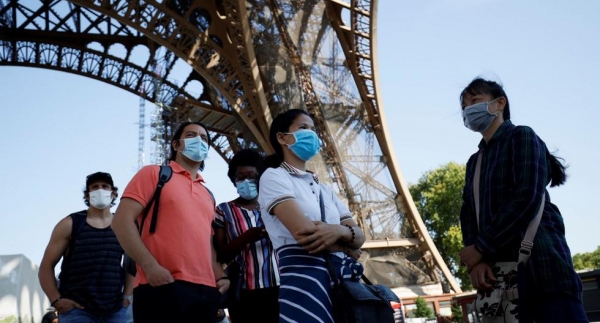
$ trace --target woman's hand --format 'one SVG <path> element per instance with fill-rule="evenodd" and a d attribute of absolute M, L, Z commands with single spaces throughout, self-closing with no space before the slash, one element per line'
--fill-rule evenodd
<path fill-rule="evenodd" d="M 308 229 L 302 229 L 296 233 L 301 236 L 306 236 L 296 241 L 298 244 L 311 254 L 316 254 L 326 250 L 330 246 L 336 243 L 342 236 L 344 227 L 340 225 L 324 223 L 320 221 L 314 221 L 315 227 Z"/>
<path fill-rule="evenodd" d="M 344 248 L 344 253 L 348 256 L 358 261 L 361 255 L 361 249 Z"/>
<path fill-rule="evenodd" d="M 486 290 L 492 288 L 492 282 L 497 281 L 493 273 L 492 269 L 490 265 L 484 262 L 480 262 L 473 267 L 470 273 L 471 282 L 474 288 L 478 290 Z"/>
<path fill-rule="evenodd" d="M 248 241 L 248 243 L 256 242 L 257 241 L 262 239 L 263 238 L 268 236 L 264 227 L 254 227 L 250 228 L 241 235 L 242 238 L 243 236 L 243 241 Z"/>
<path fill-rule="evenodd" d="M 459 253 L 460 261 L 467 266 L 467 272 L 471 272 L 475 265 L 481 262 L 483 255 L 476 250 L 473 244 L 462 249 Z"/>

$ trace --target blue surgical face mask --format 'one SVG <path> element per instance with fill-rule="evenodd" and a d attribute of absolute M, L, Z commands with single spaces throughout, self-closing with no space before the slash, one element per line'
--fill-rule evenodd
<path fill-rule="evenodd" d="M 463 109 L 462 113 L 463 119 L 465 126 L 473 131 L 482 133 L 486 131 L 498 115 L 498 111 L 495 113 L 491 113 L 489 110 L 489 104 L 497 100 L 498 98 L 488 102 L 483 102 L 468 106 Z"/>
<path fill-rule="evenodd" d="M 208 144 L 204 141 L 199 136 L 195 136 L 197 137 L 183 139 L 185 147 L 181 153 L 190 159 L 196 162 L 201 162 L 205 160 L 207 156 L 208 152 Z"/>
<path fill-rule="evenodd" d="M 307 129 L 300 129 L 292 133 L 286 133 L 294 136 L 295 140 L 295 144 L 288 145 L 288 148 L 299 158 L 304 161 L 308 161 L 317 154 L 320 150 L 321 142 L 317 135 L 314 131 Z"/>
<path fill-rule="evenodd" d="M 257 186 L 256 182 L 252 180 L 247 179 L 245 180 L 236 182 L 236 185 L 237 191 L 240 196 L 241 197 L 246 200 L 251 200 L 255 198 L 258 194 Z"/>

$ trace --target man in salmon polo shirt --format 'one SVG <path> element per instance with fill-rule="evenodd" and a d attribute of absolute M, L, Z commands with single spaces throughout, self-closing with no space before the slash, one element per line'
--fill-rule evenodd
<path fill-rule="evenodd" d="M 206 127 L 197 122 L 185 122 L 177 129 L 171 142 L 171 159 L 172 176 L 162 189 L 154 232 L 150 232 L 155 201 L 152 205 L 143 224 L 141 214 L 153 197 L 158 182 L 159 166 L 155 165 L 144 167 L 135 175 L 126 188 L 115 214 L 112 227 L 125 252 L 137 263 L 137 272 L 133 300 L 133 318 L 136 323 L 157 322 L 213 322 L 216 316 L 221 295 L 229 286 L 229 281 L 220 265 L 216 260 L 216 253 L 212 245 L 212 229 L 211 224 L 215 215 L 215 205 L 212 195 L 203 184 L 204 180 L 198 171 L 203 169 L 210 142 Z M 135 222 L 141 227 L 141 236 Z"/>

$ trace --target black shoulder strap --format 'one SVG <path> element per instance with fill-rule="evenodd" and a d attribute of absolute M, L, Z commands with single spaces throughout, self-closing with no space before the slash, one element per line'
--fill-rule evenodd
<path fill-rule="evenodd" d="M 204 186 L 210 195 L 213 201 L 213 203 L 216 210 L 216 201 L 214 195 L 210 189 L 209 189 L 205 186 Z"/>
<path fill-rule="evenodd" d="M 87 216 L 87 210 L 83 210 L 78 212 L 70 214 L 72 221 L 72 228 L 70 240 L 67 253 L 65 258 L 69 258 L 73 253 L 76 238 L 85 224 Z"/>
<path fill-rule="evenodd" d="M 338 285 L 341 280 L 336 273 L 336 272 L 331 259 L 331 254 L 325 254 L 324 257 L 326 262 L 326 266 L 331 279 L 334 283 L 334 285 Z M 326 223 L 325 218 L 325 209 L 323 195 L 322 191 L 322 187 L 320 187 L 319 201 L 321 214 L 321 221 Z M 360 276 L 367 285 L 372 285 L 372 283 L 364 274 Z"/>
<path fill-rule="evenodd" d="M 124 254 L 123 257 L 123 267 L 126 272 L 127 273 L 133 276 L 136 276 L 137 270 L 135 261 L 127 254 Z"/>
<path fill-rule="evenodd" d="M 156 224 L 158 213 L 160 197 L 162 189 L 164 186 L 170 179 L 172 175 L 172 170 L 170 166 L 160 166 L 158 180 L 154 195 L 153 196 L 146 206 L 142 214 L 142 219 L 139 228 L 139 232 L 141 236 L 144 224 L 150 209 L 153 203 L 155 204 L 151 221 L 149 233 L 154 233 L 156 229 Z"/>

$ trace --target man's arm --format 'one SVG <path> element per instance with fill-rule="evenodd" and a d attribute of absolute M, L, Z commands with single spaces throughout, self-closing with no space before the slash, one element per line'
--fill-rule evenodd
<path fill-rule="evenodd" d="M 152 286 L 158 286 L 173 282 L 174 280 L 170 272 L 159 264 L 143 243 L 139 234 L 138 229 L 134 222 L 139 215 L 143 210 L 143 206 L 135 200 L 130 198 L 122 198 L 116 211 L 111 226 L 119 242 L 127 254 L 141 267 L 145 274 L 149 284 Z"/>
<path fill-rule="evenodd" d="M 127 306 L 131 305 L 131 301 L 130 300 L 132 296 L 133 292 L 135 277 L 128 273 L 126 273 L 125 282 L 123 293 L 124 295 L 123 306 L 127 307 Z"/>
<path fill-rule="evenodd" d="M 231 281 L 227 277 L 224 271 L 221 263 L 217 261 L 217 253 L 214 247 L 212 237 L 210 240 L 211 248 L 212 266 L 214 274 L 216 281 L 216 286 L 221 294 L 225 293 L 229 287 Z"/>
<path fill-rule="evenodd" d="M 72 300 L 62 299 L 58 289 L 55 274 L 55 267 L 67 250 L 69 245 L 72 228 L 72 218 L 68 216 L 58 223 L 53 230 L 50 240 L 45 250 L 40 266 L 38 274 L 41 286 L 43 290 L 54 307 L 60 312 L 70 309 L 74 306 L 81 308 L 83 307 Z"/>

